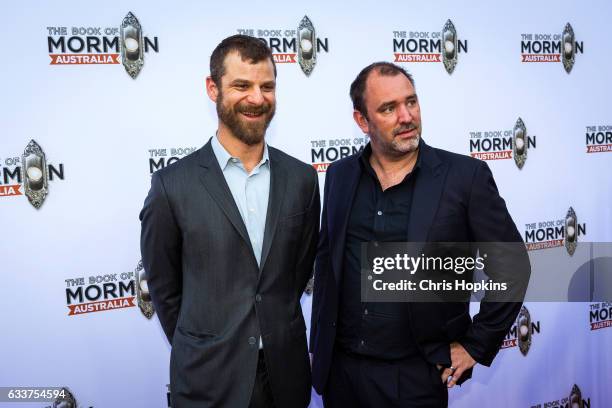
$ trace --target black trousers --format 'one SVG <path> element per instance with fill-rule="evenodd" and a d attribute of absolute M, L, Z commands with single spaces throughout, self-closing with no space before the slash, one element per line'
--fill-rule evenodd
<path fill-rule="evenodd" d="M 355 355 L 336 349 L 333 358 L 328 381 L 323 396 L 323 400 L 325 408 L 376 408 L 383 407 L 412 408 L 435 408 L 448 406 L 448 393 L 446 385 L 442 382 L 441 374 L 436 367 L 425 360 L 420 354 L 406 359 L 388 361 Z"/>
<path fill-rule="evenodd" d="M 257 370 L 255 382 L 249 408 L 272 408 L 275 407 L 268 377 L 263 350 L 259 350 Z"/>

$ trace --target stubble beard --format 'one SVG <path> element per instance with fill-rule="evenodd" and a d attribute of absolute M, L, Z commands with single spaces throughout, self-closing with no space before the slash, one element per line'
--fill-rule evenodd
<path fill-rule="evenodd" d="M 393 137 L 390 142 L 387 142 L 377 127 L 371 124 L 371 130 L 370 135 L 371 139 L 377 139 L 379 144 L 382 148 L 384 154 L 395 157 L 400 157 L 417 150 L 418 149 L 421 136 L 421 129 L 414 124 L 404 125 L 397 128 L 393 129 L 391 133 Z M 416 136 L 407 140 L 402 140 L 396 137 L 395 137 L 398 133 L 417 127 L 417 132 Z"/>

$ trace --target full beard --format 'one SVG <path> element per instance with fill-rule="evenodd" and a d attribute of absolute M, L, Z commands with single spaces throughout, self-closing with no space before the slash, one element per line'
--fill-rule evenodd
<path fill-rule="evenodd" d="M 216 107 L 217 113 L 220 121 L 223 122 L 238 139 L 247 145 L 252 146 L 260 143 L 264 140 L 265 133 L 275 113 L 275 105 L 266 103 L 259 106 L 249 106 L 245 104 L 239 104 L 234 107 L 225 107 L 223 103 L 222 93 L 217 98 Z M 249 123 L 239 117 L 244 113 L 250 113 L 258 115 L 263 115 L 263 120 L 255 122 Z"/>

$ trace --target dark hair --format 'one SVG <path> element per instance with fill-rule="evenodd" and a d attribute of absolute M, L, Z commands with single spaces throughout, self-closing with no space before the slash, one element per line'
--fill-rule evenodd
<path fill-rule="evenodd" d="M 213 51 L 210 60 L 210 74 L 217 87 L 221 87 L 221 78 L 225 73 L 225 69 L 224 62 L 227 55 L 232 52 L 238 52 L 243 61 L 248 61 L 253 64 L 257 63 L 268 58 L 271 60 L 274 68 L 274 75 L 276 78 L 276 67 L 273 59 L 271 50 L 263 40 L 254 37 L 243 35 L 234 35 L 224 39 Z"/>
<path fill-rule="evenodd" d="M 402 73 L 410 82 L 414 87 L 414 78 L 403 68 L 395 64 L 388 62 L 376 62 L 366 67 L 360 72 L 352 83 L 350 89 L 350 96 L 353 104 L 353 108 L 358 111 L 367 118 L 367 110 L 365 104 L 365 98 L 366 82 L 371 72 L 375 70 L 382 76 L 395 76 Z"/>

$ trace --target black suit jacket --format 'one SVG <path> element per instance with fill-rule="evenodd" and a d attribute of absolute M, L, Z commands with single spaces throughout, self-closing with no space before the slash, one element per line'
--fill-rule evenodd
<path fill-rule="evenodd" d="M 140 216 L 142 222 L 141 251 L 151 297 L 163 328 L 172 346 L 170 368 L 172 406 L 177 408 L 202 407 L 248 407 L 256 373 L 259 337 L 263 339 L 269 382 L 278 407 L 306 407 L 310 399 L 311 380 L 304 321 L 299 300 L 312 272 L 318 234 L 320 203 L 317 175 L 313 168 L 271 147 L 269 153 L 271 175 L 269 200 L 260 266 L 258 267 L 245 226 L 209 142 L 200 150 L 153 174 L 150 190 Z"/>
<path fill-rule="evenodd" d="M 407 231 L 408 240 L 414 242 L 522 242 L 521 237 L 507 210 L 504 200 L 500 197 L 490 170 L 485 162 L 431 147 L 420 142 L 421 167 L 416 177 Z M 339 285 L 343 268 L 346 230 L 353 200 L 361 172 L 357 154 L 331 164 L 327 171 L 318 250 L 316 262 L 311 330 L 311 341 L 313 386 L 321 394 L 327 381 L 336 335 L 336 320 L 338 315 Z M 450 365 L 449 343 L 459 341 L 476 361 L 484 365 L 490 365 L 520 309 L 521 303 L 503 303 L 483 302 L 473 322 L 469 313 L 469 302 L 451 302 L 447 303 L 410 303 L 406 309 L 410 313 L 411 331 L 422 354 L 432 364 Z M 523 273 L 529 273 L 527 253 L 521 245 L 519 253 Z M 462 377 L 461 382 L 471 375 L 471 370 Z M 521 278 L 528 281 L 528 275 Z"/>

